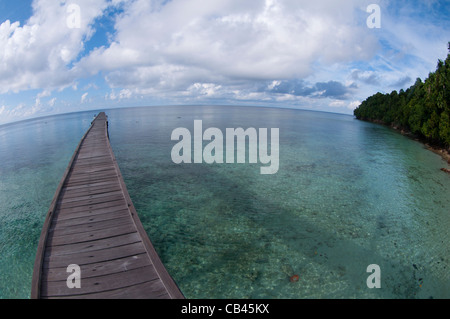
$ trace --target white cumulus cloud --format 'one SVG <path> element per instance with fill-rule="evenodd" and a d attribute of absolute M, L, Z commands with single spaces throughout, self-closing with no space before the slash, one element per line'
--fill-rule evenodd
<path fill-rule="evenodd" d="M 71 14 L 67 9 L 69 4 L 64 1 L 44 0 L 34 0 L 33 5 L 33 14 L 22 27 L 19 22 L 5 20 L 0 26 L 0 93 L 15 92 L 32 89 L 51 89 L 64 87 L 72 84 L 76 76 L 71 69 L 70 63 L 75 61 L 84 48 L 84 42 L 91 36 L 93 31 L 91 25 L 96 17 L 100 16 L 107 5 L 107 0 L 77 0 L 80 10 L 80 21 L 79 28 L 72 28 L 67 24 Z"/>
<path fill-rule="evenodd" d="M 357 1 L 336 2 L 332 1 L 321 1 L 321 5 L 313 5 L 310 1 L 246 0 L 212 0 L 208 1 L 192 0 L 154 1 L 136 0 L 128 3 L 125 14 L 118 17 L 115 25 L 116 31 L 113 41 L 108 47 L 101 47 L 82 59 L 74 68 L 80 72 L 108 72 L 106 79 L 111 87 L 121 87 L 139 90 L 144 93 L 154 90 L 161 92 L 173 91 L 178 92 L 189 90 L 197 83 L 204 83 L 227 86 L 231 89 L 243 81 L 270 81 L 305 77 L 313 73 L 313 64 L 319 61 L 330 64 L 370 58 L 375 50 L 377 42 L 366 31 L 366 24 L 355 24 L 354 12 Z"/>

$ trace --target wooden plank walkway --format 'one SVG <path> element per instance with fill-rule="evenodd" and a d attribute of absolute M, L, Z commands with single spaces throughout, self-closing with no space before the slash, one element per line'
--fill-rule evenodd
<path fill-rule="evenodd" d="M 141 223 L 128 193 L 110 145 L 108 136 L 107 117 L 105 113 L 100 113 L 96 118 L 78 146 L 69 164 L 59 185 L 45 221 L 38 247 L 34 269 L 31 295 L 32 299 L 74 298 L 101 299 L 118 298 L 147 299 L 183 299 L 184 297 L 160 260 Z M 68 288 L 67 281 L 71 273 L 67 273 L 67 267 L 74 264 L 81 268 L 81 288 Z"/>

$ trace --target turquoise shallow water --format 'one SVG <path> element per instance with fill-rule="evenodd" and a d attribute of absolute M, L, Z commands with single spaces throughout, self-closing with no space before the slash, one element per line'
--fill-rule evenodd
<path fill-rule="evenodd" d="M 422 145 L 381 126 L 358 121 L 351 116 L 294 110 L 245 107 L 202 107 L 187 106 L 108 110 L 111 143 L 131 196 L 143 223 L 161 258 L 187 298 L 450 298 L 450 249 L 448 244 L 450 223 L 450 177 L 439 170 L 447 164 L 438 156 L 424 149 Z M 35 252 L 44 218 L 60 179 L 75 147 L 86 130 L 95 112 L 88 112 L 33 120 L 0 127 L 0 298 L 28 298 Z M 174 143 L 169 137 L 175 128 L 185 127 L 192 131 L 195 119 L 203 120 L 203 128 L 216 127 L 225 132 L 225 128 L 280 128 L 280 169 L 276 175 L 260 175 L 261 164 L 173 164 L 170 155 Z M 381 289 L 368 289 L 366 267 L 377 263 L 381 270 Z M 290 282 L 288 276 L 299 275 L 299 282 Z"/>

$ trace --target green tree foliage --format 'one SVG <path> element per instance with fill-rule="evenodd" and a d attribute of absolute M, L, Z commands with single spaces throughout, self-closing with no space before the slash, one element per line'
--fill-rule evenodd
<path fill-rule="evenodd" d="M 436 71 L 429 74 L 428 78 L 423 82 L 419 77 L 414 84 L 406 90 L 394 91 L 389 94 L 378 93 L 366 99 L 354 112 L 355 117 L 362 120 L 377 122 L 397 127 L 410 132 L 429 142 L 442 147 L 450 148 L 450 52 L 445 61 L 439 60 L 437 66 Z"/>

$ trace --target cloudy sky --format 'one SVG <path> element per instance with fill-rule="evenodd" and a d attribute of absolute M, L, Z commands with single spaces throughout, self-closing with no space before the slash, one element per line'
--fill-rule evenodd
<path fill-rule="evenodd" d="M 387 92 L 409 87 L 418 76 L 423 79 L 436 68 L 437 60 L 447 58 L 447 44 L 450 39 L 450 1 L 360 0 L 114 0 L 0 0 L 0 124 L 35 117 L 59 113 L 127 106 L 190 104 L 229 104 L 277 106 L 319 110 L 351 114 L 361 101 L 378 91 Z M 370 10 L 373 3 L 379 6 L 380 12 Z M 380 22 L 379 28 L 373 28 L 375 22 Z"/>

